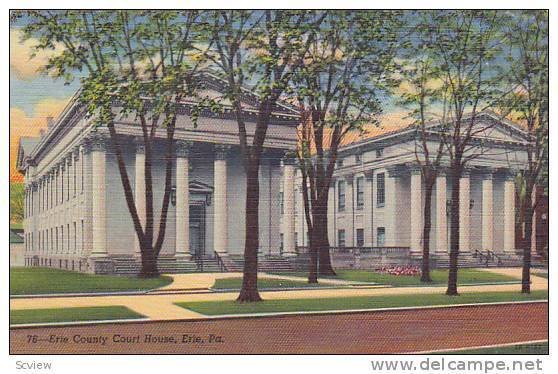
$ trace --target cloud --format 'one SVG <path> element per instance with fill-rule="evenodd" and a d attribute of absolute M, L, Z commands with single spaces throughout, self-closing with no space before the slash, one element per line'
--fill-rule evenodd
<path fill-rule="evenodd" d="M 10 108 L 10 181 L 15 182 L 22 182 L 22 177 L 16 169 L 15 165 L 17 156 L 18 145 L 20 137 L 32 137 L 39 136 L 41 129 L 47 128 L 47 117 L 54 117 L 58 116 L 67 103 L 69 99 L 58 99 L 48 98 L 38 102 L 35 106 L 32 116 L 27 115 L 22 109 L 15 107 Z"/>
<path fill-rule="evenodd" d="M 40 69 L 46 65 L 50 56 L 61 51 L 62 47 L 58 46 L 52 51 L 38 51 L 32 59 L 31 54 L 35 45 L 37 44 L 37 40 L 32 38 L 25 41 L 21 40 L 23 34 L 21 30 L 15 29 L 10 29 L 10 68 L 19 80 L 31 80 L 37 77 L 40 73 Z"/>

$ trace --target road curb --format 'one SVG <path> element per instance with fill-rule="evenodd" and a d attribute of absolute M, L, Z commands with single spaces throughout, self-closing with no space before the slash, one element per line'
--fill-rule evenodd
<path fill-rule="evenodd" d="M 324 315 L 358 314 L 369 313 L 381 313 L 397 311 L 414 311 L 438 309 L 464 308 L 475 307 L 482 307 L 502 305 L 537 304 L 548 303 L 548 299 L 542 299 L 540 300 L 510 301 L 506 302 L 476 303 L 445 305 L 417 306 L 418 307 L 394 307 L 388 308 L 366 309 L 337 310 L 317 311 L 277 312 L 246 314 L 234 314 L 228 315 L 206 316 L 199 318 L 191 318 L 167 320 L 168 319 L 137 319 L 115 320 L 106 320 L 102 321 L 103 324 L 122 324 L 139 323 L 184 322 L 193 322 L 214 321 L 232 319 L 267 318 L 270 317 L 282 317 Z M 44 323 L 20 325 L 10 325 L 11 330 L 43 327 L 60 327 L 81 326 L 96 325 L 102 322 L 97 321 L 81 321 L 79 322 L 66 322 Z"/>

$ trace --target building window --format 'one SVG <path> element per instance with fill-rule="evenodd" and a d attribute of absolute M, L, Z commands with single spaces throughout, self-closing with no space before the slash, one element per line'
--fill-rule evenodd
<path fill-rule="evenodd" d="M 280 254 L 282 254 L 284 249 L 284 235 L 282 232 L 280 235 Z"/>
<path fill-rule="evenodd" d="M 84 220 L 81 220 L 81 245 L 80 252 L 82 252 L 83 254 L 84 244 Z"/>
<path fill-rule="evenodd" d="M 343 167 L 343 159 L 338 159 L 337 162 L 337 167 Z"/>
<path fill-rule="evenodd" d="M 282 192 L 280 192 L 280 212 L 283 216 L 284 212 L 284 193 Z"/>
<path fill-rule="evenodd" d="M 76 222 L 73 222 L 73 229 L 74 237 L 74 241 L 73 246 L 74 244 L 73 251 L 75 254 L 77 251 L 77 226 Z"/>
<path fill-rule="evenodd" d="M 84 187 L 84 155 L 83 151 L 81 151 L 80 156 L 80 192 L 83 193 Z"/>
<path fill-rule="evenodd" d="M 67 245 L 66 250 L 68 254 L 70 251 L 70 242 L 71 244 L 70 239 L 71 239 L 70 236 L 70 227 L 69 223 L 65 226 L 67 226 Z"/>
<path fill-rule="evenodd" d="M 65 176 L 64 169 L 61 170 L 60 181 L 61 191 L 60 200 L 60 204 L 62 204 L 64 200 L 64 182 Z"/>
<path fill-rule="evenodd" d="M 298 246 L 298 232 L 295 232 L 294 236 L 295 246 Z"/>
<path fill-rule="evenodd" d="M 56 244 L 55 248 L 55 252 L 58 253 L 59 251 L 59 230 L 57 226 L 55 229 L 56 240 L 55 243 Z"/>
<path fill-rule="evenodd" d="M 385 227 L 377 227 L 377 245 L 378 247 L 382 247 L 385 246 Z"/>
<path fill-rule="evenodd" d="M 357 247 L 363 247 L 364 245 L 364 229 L 360 229 L 362 228 L 356 230 L 356 241 Z"/>
<path fill-rule="evenodd" d="M 339 181 L 338 184 L 338 211 L 344 211 L 345 209 L 345 181 Z"/>
<path fill-rule="evenodd" d="M 382 208 L 385 204 L 385 173 L 379 173 L 377 176 L 377 206 Z"/>
<path fill-rule="evenodd" d="M 383 157 L 384 151 L 384 149 L 382 148 L 378 148 L 380 149 L 376 149 L 376 158 L 380 158 Z"/>
<path fill-rule="evenodd" d="M 356 154 L 355 156 L 355 160 L 357 164 L 360 164 L 362 161 L 362 155 L 360 154 Z"/>
<path fill-rule="evenodd" d="M 73 180 L 73 197 L 77 196 L 76 195 L 77 187 L 77 160 L 74 160 L 73 165 L 73 176 L 72 174 Z"/>
<path fill-rule="evenodd" d="M 338 247 L 342 248 L 345 247 L 346 244 L 345 239 L 345 231 L 344 229 L 340 229 L 339 231 L 338 229 Z"/>
<path fill-rule="evenodd" d="M 61 253 L 65 252 L 64 251 L 64 226 L 62 225 L 60 226 L 61 232 Z"/>
<path fill-rule="evenodd" d="M 66 200 L 69 201 L 70 195 L 70 169 L 71 165 L 68 165 L 68 172 L 66 176 L 66 181 L 67 185 L 66 192 Z"/>
<path fill-rule="evenodd" d="M 357 209 L 363 209 L 364 207 L 364 177 L 361 176 L 356 179 L 356 183 L 357 203 Z"/>

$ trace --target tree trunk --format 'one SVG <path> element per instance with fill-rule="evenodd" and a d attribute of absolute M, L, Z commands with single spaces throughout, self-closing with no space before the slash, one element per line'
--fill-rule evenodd
<path fill-rule="evenodd" d="M 430 235 L 432 222 L 431 221 L 431 206 L 433 187 L 435 180 L 435 176 L 431 176 L 425 179 L 425 198 L 423 218 L 424 221 L 423 226 L 423 251 L 421 271 L 421 282 L 427 283 L 432 282 L 430 274 Z"/>
<path fill-rule="evenodd" d="M 326 276 L 335 276 L 336 274 L 332 266 L 330 254 L 330 247 L 329 243 L 327 225 L 328 225 L 327 216 L 327 196 L 325 196 L 325 200 L 324 204 L 321 208 L 320 216 L 318 221 L 320 228 L 319 233 L 320 231 L 319 244 L 319 275 Z"/>
<path fill-rule="evenodd" d="M 318 283 L 318 255 L 319 247 L 317 244 L 317 240 L 318 235 L 315 228 L 309 231 L 310 236 L 309 239 L 309 260 L 308 279 L 308 283 Z"/>
<path fill-rule="evenodd" d="M 158 277 L 159 275 L 157 264 L 157 257 L 154 252 L 152 245 L 148 242 L 141 243 L 141 269 L 139 275 L 140 278 L 151 278 Z"/>
<path fill-rule="evenodd" d="M 247 170 L 246 209 L 245 243 L 244 258 L 243 283 L 237 301 L 242 302 L 254 302 L 262 300 L 259 294 L 257 284 L 258 257 L 259 239 L 259 160 L 250 158 L 248 164 Z"/>
<path fill-rule="evenodd" d="M 524 231 L 523 246 L 523 256 L 522 279 L 522 293 L 530 293 L 530 285 L 531 251 L 532 241 L 533 211 L 532 192 L 532 188 L 527 187 L 526 192 L 525 201 L 525 205 L 524 214 L 525 212 L 524 223 L 525 227 Z"/>
<path fill-rule="evenodd" d="M 451 181 L 452 185 L 451 190 L 451 197 L 450 226 L 450 261 L 448 279 L 448 286 L 446 294 L 452 296 L 458 296 L 457 283 L 459 247 L 459 233 L 460 229 L 459 224 L 459 183 L 461 175 L 461 167 L 458 165 L 452 165 L 451 172 Z"/>

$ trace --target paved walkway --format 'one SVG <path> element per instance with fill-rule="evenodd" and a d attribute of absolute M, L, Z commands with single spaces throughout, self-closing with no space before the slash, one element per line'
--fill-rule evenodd
<path fill-rule="evenodd" d="M 203 273 L 181 274 L 168 275 L 173 278 L 173 282 L 165 286 L 154 291 L 154 292 L 169 291 L 184 291 L 207 290 L 214 284 L 217 279 L 242 277 L 242 272 L 230 272 L 226 273 Z M 358 282 L 339 279 L 331 279 L 321 278 L 319 280 L 320 284 L 326 285 L 337 286 L 343 285 L 347 286 L 356 285 L 361 285 L 365 282 Z M 295 276 L 271 274 L 262 272 L 257 274 L 259 278 L 278 279 L 283 279 L 295 281 L 306 282 L 308 278 Z M 370 286 L 374 286 L 374 284 L 370 282 Z M 385 285 L 381 285 L 381 287 L 386 287 Z"/>
<path fill-rule="evenodd" d="M 239 292 L 213 293 L 189 293 L 167 292 L 169 293 L 117 296 L 63 297 L 10 299 L 10 310 L 23 309 L 60 308 L 123 305 L 153 320 L 167 320 L 193 318 L 204 318 L 203 315 L 179 307 L 173 304 L 179 302 L 235 300 Z M 396 295 L 409 294 L 443 294 L 446 290 L 446 286 L 432 286 L 430 287 L 399 287 L 328 289 L 295 290 L 275 292 L 261 292 L 262 299 L 270 300 L 306 298 L 319 298 Z M 238 273 L 217 273 L 215 274 L 186 274 L 174 276 L 176 280 L 174 287 L 166 286 L 165 290 L 176 291 L 181 290 L 212 286 L 214 279 L 241 275 Z M 463 286 L 459 287 L 459 293 L 519 291 L 520 284 L 502 284 L 500 285 L 489 285 Z M 513 276 L 520 278 L 522 269 L 514 268 L 496 268 L 484 270 Z M 532 275 L 532 290 L 544 290 L 548 289 L 547 279 Z"/>

